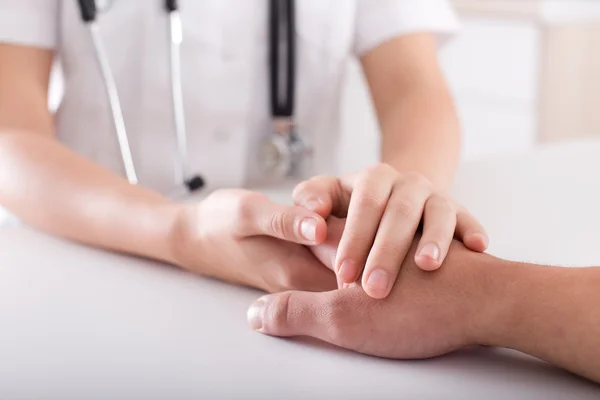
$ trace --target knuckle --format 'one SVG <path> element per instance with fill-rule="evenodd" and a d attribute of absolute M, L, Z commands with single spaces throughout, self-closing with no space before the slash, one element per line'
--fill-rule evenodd
<path fill-rule="evenodd" d="M 306 195 L 311 189 L 313 185 L 313 183 L 312 178 L 311 180 L 307 180 L 302 182 L 295 186 L 295 187 L 292 194 L 293 199 L 299 199 Z"/>
<path fill-rule="evenodd" d="M 455 208 L 451 200 L 443 196 L 436 195 L 431 197 L 428 201 L 428 206 L 445 213 L 450 213 L 455 212 Z"/>
<path fill-rule="evenodd" d="M 374 251 L 376 251 L 375 259 L 378 260 L 377 263 L 378 265 L 383 267 L 387 270 L 393 270 L 393 261 L 391 260 L 396 260 L 398 255 L 406 251 L 406 247 L 402 245 L 401 241 L 387 241 L 383 243 L 380 243 Z M 390 260 L 387 263 L 386 260 Z M 391 264 L 392 268 L 389 267 Z"/>
<path fill-rule="evenodd" d="M 331 341 L 338 344 L 343 341 L 347 333 L 346 327 L 343 320 L 349 316 L 348 302 L 341 296 L 342 295 L 335 293 L 322 309 L 328 328 L 328 334 Z"/>
<path fill-rule="evenodd" d="M 252 217 L 252 208 L 256 201 L 261 199 L 263 196 L 257 193 L 247 192 L 244 191 L 239 193 L 236 197 L 234 208 L 234 216 L 239 220 L 243 221 L 247 220 Z"/>
<path fill-rule="evenodd" d="M 430 187 L 431 185 L 430 181 L 423 175 L 421 173 L 415 172 L 409 172 L 404 175 L 406 176 L 405 177 L 406 181 L 410 182 L 411 184 L 423 187 Z"/>
<path fill-rule="evenodd" d="M 358 243 L 369 242 L 369 244 L 373 241 L 373 237 L 369 233 L 369 232 L 363 229 L 348 229 L 343 232 L 343 237 L 347 245 L 345 253 L 348 253 L 357 254 L 361 249 L 355 245 Z M 350 254 L 349 254 L 345 257 L 350 257 Z"/>
<path fill-rule="evenodd" d="M 332 323 L 341 320 L 343 316 L 347 315 L 347 302 L 341 292 L 336 292 L 330 297 L 328 301 L 324 307 L 324 312 L 327 317 L 327 321 Z"/>
<path fill-rule="evenodd" d="M 264 322 L 266 331 L 269 332 L 279 332 L 287 326 L 292 293 L 283 293 L 282 295 L 278 296 L 271 300 L 266 313 Z"/>
<path fill-rule="evenodd" d="M 232 229 L 235 236 L 244 236 L 251 228 L 254 222 L 251 220 L 255 218 L 253 209 L 257 201 L 262 200 L 264 195 L 247 191 L 242 191 L 238 192 L 235 192 L 235 196 L 232 197 L 233 201 L 230 208 L 228 217 L 231 222 Z"/>
<path fill-rule="evenodd" d="M 350 348 L 356 348 L 364 326 L 365 320 L 369 316 L 369 312 L 377 303 L 371 301 L 367 298 L 359 291 L 355 291 L 350 294 L 347 290 L 334 292 L 320 312 L 327 327 L 327 333 L 329 341 L 343 347 Z"/>
<path fill-rule="evenodd" d="M 202 204 L 208 204 L 212 207 L 217 207 L 223 204 L 231 204 L 232 200 L 236 203 L 240 195 L 245 192 L 239 190 L 233 189 L 218 189 L 211 193 L 203 199 Z"/>
<path fill-rule="evenodd" d="M 340 346 L 345 347 L 343 343 L 345 342 L 348 333 L 341 322 L 338 320 L 327 323 L 327 334 L 329 338 L 329 342 L 334 343 Z"/>
<path fill-rule="evenodd" d="M 338 181 L 335 177 L 327 175 L 320 175 L 302 182 L 295 186 L 292 195 L 293 199 L 296 203 L 320 197 L 338 188 Z"/>
<path fill-rule="evenodd" d="M 393 167 L 388 164 L 380 162 L 367 168 L 365 172 L 365 175 L 369 176 L 376 175 L 388 174 L 392 173 L 396 173 L 396 171 Z"/>
<path fill-rule="evenodd" d="M 406 198 L 395 200 L 392 208 L 393 212 L 401 218 L 406 219 L 415 219 L 421 217 L 421 207 L 417 205 L 416 201 Z"/>
<path fill-rule="evenodd" d="M 311 182 L 315 184 L 324 185 L 330 185 L 336 182 L 337 178 L 333 176 L 329 175 L 319 175 L 310 179 L 309 182 Z"/>
<path fill-rule="evenodd" d="M 375 191 L 367 187 L 362 186 L 358 190 L 356 202 L 358 207 L 368 209 L 374 209 L 379 210 L 384 208 L 386 204 L 386 200 L 378 196 Z"/>

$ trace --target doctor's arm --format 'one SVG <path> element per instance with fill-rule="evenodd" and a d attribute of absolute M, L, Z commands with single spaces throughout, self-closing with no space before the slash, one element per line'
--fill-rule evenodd
<path fill-rule="evenodd" d="M 161 196 L 144 188 L 131 186 L 124 180 L 63 146 L 55 137 L 53 117 L 47 107 L 49 77 L 54 55 L 48 50 L 4 44 L 0 44 L 0 204 L 29 224 L 53 234 L 92 245 L 168 261 L 173 261 L 166 239 L 172 226 L 173 210 L 168 201 Z"/>
<path fill-rule="evenodd" d="M 200 273 L 271 291 L 294 287 L 317 290 L 331 288 L 335 278 L 303 246 L 290 243 L 315 244 L 324 239 L 326 224 L 319 216 L 302 208 L 277 205 L 259 194 L 241 191 L 222 191 L 195 205 L 178 204 L 141 185 L 130 185 L 124 178 L 81 156 L 61 144 L 55 137 L 53 118 L 47 106 L 49 76 L 53 59 L 52 51 L 28 47 L 0 44 L 0 204 L 28 224 L 51 234 L 93 246 L 163 261 Z M 272 259 L 264 260 L 265 253 L 272 254 Z M 270 238 L 286 239 L 281 243 Z"/>
<path fill-rule="evenodd" d="M 394 38 L 383 43 L 361 56 L 361 63 L 370 88 L 382 135 L 381 148 L 381 160 L 402 172 L 419 172 L 432 182 L 434 186 L 441 190 L 447 189 L 451 183 L 460 157 L 460 126 L 451 95 L 438 62 L 436 38 L 431 33 L 419 33 Z"/>
<path fill-rule="evenodd" d="M 423 235 L 415 256 L 416 265 L 425 270 L 435 270 L 441 266 L 454 236 L 473 251 L 485 251 L 488 241 L 486 231 L 471 214 L 452 199 L 447 192 L 451 184 L 459 158 L 460 130 L 452 99 L 437 60 L 437 44 L 432 34 L 421 33 L 396 37 L 362 53 L 361 61 L 370 87 L 382 133 L 381 159 L 382 163 L 359 173 L 341 177 L 316 177 L 298 186 L 294 193 L 295 203 L 316 210 L 324 216 L 348 217 L 347 228 L 343 235 L 335 265 L 335 270 L 341 282 L 349 284 L 361 278 L 367 294 L 376 298 L 384 298 L 389 295 L 403 259 L 407 254 L 419 225 L 423 222 Z"/>
<path fill-rule="evenodd" d="M 437 272 L 426 272 L 419 269 L 411 257 L 407 257 L 391 295 L 385 300 L 372 300 L 359 286 L 324 293 L 287 292 L 260 298 L 248 311 L 250 326 L 263 333 L 276 336 L 310 336 L 362 353 L 395 359 L 413 359 L 435 357 L 472 345 L 486 345 L 515 349 L 539 358 L 595 381 L 600 382 L 600 295 L 600 267 L 572 268 L 543 266 L 507 261 L 468 250 L 460 242 L 453 242 L 443 267 Z M 326 244 L 313 248 L 320 259 L 331 265 L 343 224 L 334 220 L 329 222 L 332 234 Z M 416 250 L 416 241 L 410 253 Z"/>

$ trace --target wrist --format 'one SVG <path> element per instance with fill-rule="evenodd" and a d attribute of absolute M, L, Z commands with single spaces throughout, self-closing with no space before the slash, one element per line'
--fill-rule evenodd
<path fill-rule="evenodd" d="M 509 319 L 514 307 L 512 300 L 506 293 L 507 288 L 514 279 L 518 271 L 513 264 L 488 255 L 470 251 L 460 243 L 454 241 L 440 273 L 448 272 L 452 278 L 445 285 L 455 305 L 457 316 L 457 322 L 466 345 L 496 345 L 499 329 L 503 329 Z"/>
<path fill-rule="evenodd" d="M 173 246 L 178 214 L 181 205 L 174 203 L 166 203 L 162 204 L 158 204 L 148 207 L 148 214 L 153 216 L 150 220 L 146 227 L 146 231 L 139 234 L 146 235 L 150 234 L 153 239 L 148 244 L 148 254 L 151 258 L 171 264 L 177 265 L 176 254 Z"/>
<path fill-rule="evenodd" d="M 197 217 L 197 205 L 179 204 L 170 209 L 172 223 L 168 239 L 169 253 L 173 264 L 184 269 L 199 269 L 193 263 L 194 256 L 198 251 L 198 243 L 196 243 L 197 234 L 195 234 L 198 228 Z"/>
<path fill-rule="evenodd" d="M 501 260 L 485 254 L 480 254 L 476 263 L 477 270 L 478 292 L 475 302 L 478 306 L 474 316 L 472 328 L 473 343 L 478 345 L 506 347 L 508 338 L 514 326 L 514 322 L 518 315 L 520 305 L 518 300 L 520 288 L 529 279 L 529 267 L 523 264 Z"/>
<path fill-rule="evenodd" d="M 396 154 L 393 158 L 389 156 L 384 162 L 392 167 L 402 174 L 418 174 L 423 176 L 431 183 L 436 190 L 446 192 L 450 187 L 452 183 L 455 169 L 452 167 L 446 167 L 442 168 L 426 161 L 425 159 L 419 160 L 414 159 L 413 155 Z"/>

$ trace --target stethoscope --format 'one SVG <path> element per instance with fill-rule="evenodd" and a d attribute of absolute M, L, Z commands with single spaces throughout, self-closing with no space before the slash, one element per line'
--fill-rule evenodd
<path fill-rule="evenodd" d="M 310 148 L 298 133 L 294 123 L 295 68 L 296 54 L 294 0 L 270 0 L 269 9 L 269 55 L 271 115 L 274 130 L 261 142 L 258 160 L 262 174 L 277 177 L 293 176 L 300 173 L 302 162 L 310 152 Z M 194 192 L 205 186 L 205 179 L 199 174 L 190 174 L 188 169 L 187 148 L 187 141 L 181 73 L 181 56 L 180 49 L 183 38 L 181 17 L 177 0 L 164 0 L 164 9 L 169 19 L 168 32 L 170 36 L 170 74 L 172 102 L 176 137 L 175 196 L 181 195 L 181 187 L 187 192 Z M 100 37 L 97 21 L 98 11 L 106 11 L 111 1 L 103 1 L 100 8 L 95 0 L 78 0 L 82 20 L 88 28 L 108 100 L 126 177 L 130 184 L 137 185 L 139 181 L 132 155 L 117 88 L 104 44 Z"/>

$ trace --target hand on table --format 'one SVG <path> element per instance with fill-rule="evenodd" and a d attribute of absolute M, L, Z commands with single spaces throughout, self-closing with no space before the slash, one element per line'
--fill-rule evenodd
<path fill-rule="evenodd" d="M 436 270 L 442 265 L 454 237 L 460 240 L 471 250 L 481 252 L 486 251 L 488 239 L 484 229 L 473 216 L 443 193 L 436 191 L 425 177 L 416 173 L 400 173 L 389 165 L 380 164 L 359 174 L 341 178 L 326 176 L 315 177 L 298 185 L 293 194 L 295 204 L 316 212 L 325 218 L 331 215 L 347 219 L 346 226 L 340 241 L 334 268 L 338 277 L 338 285 L 349 284 L 361 278 L 365 292 L 372 297 L 380 299 L 389 296 L 401 266 L 411 247 L 420 223 L 423 218 L 423 233 L 414 255 L 414 261 L 421 269 L 429 271 Z"/>
<path fill-rule="evenodd" d="M 300 207 L 279 205 L 271 201 L 262 194 L 239 190 L 222 190 L 214 193 L 198 204 L 184 206 L 178 216 L 173 235 L 173 246 L 179 265 L 194 272 L 271 292 L 292 289 L 314 291 L 332 290 L 336 287 L 335 275 L 317 259 L 305 245 L 318 244 L 325 239 L 327 227 L 324 219 L 317 214 Z"/>
<path fill-rule="evenodd" d="M 392 358 L 426 358 L 444 354 L 457 349 L 477 344 L 477 330 L 483 317 L 481 310 L 486 308 L 482 301 L 484 288 L 477 284 L 478 278 L 485 273 L 479 264 L 477 269 L 471 259 L 481 256 L 468 250 L 459 242 L 451 243 L 445 267 L 435 272 L 426 272 L 416 266 L 413 256 L 417 246 L 415 242 L 403 264 L 398 278 L 389 297 L 383 300 L 377 300 L 367 296 L 359 285 L 323 293 L 289 292 L 263 297 L 253 304 L 248 311 L 249 322 L 252 328 L 268 335 L 281 336 L 311 336 L 336 345 L 366 354 Z M 326 243 L 312 248 L 316 256 L 331 267 L 343 227 L 343 220 L 329 219 L 329 236 Z"/>

